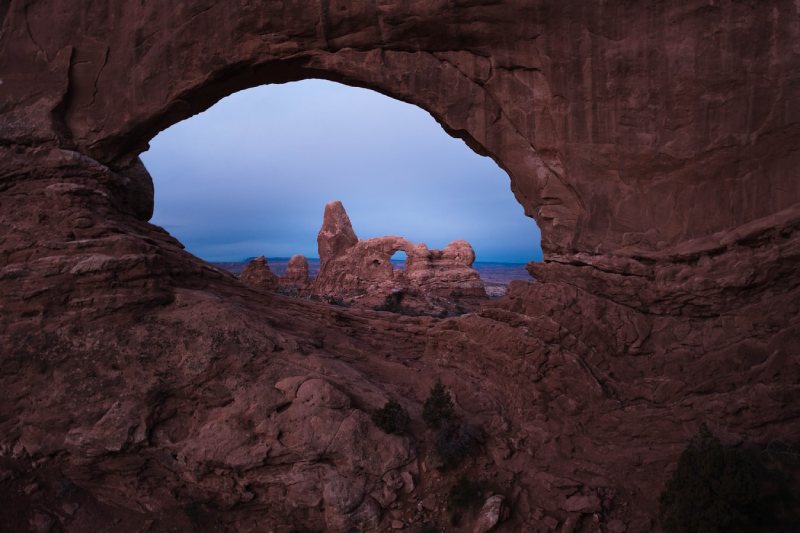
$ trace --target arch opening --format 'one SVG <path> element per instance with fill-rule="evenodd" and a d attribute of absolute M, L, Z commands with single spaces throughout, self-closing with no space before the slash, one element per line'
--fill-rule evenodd
<path fill-rule="evenodd" d="M 407 270 L 407 253 L 402 250 L 398 250 L 393 253 L 390 258 L 391 263 L 394 270 L 405 271 Z"/>
<path fill-rule="evenodd" d="M 493 162 L 442 131 L 441 125 L 420 107 L 405 103 L 376 92 L 321 80 L 307 80 L 279 85 L 263 85 L 228 96 L 204 112 L 168 128 L 153 138 L 142 158 L 154 179 L 156 204 L 153 222 L 166 228 L 194 254 L 210 262 L 230 263 L 261 255 L 271 259 L 303 254 L 310 258 L 312 271 L 317 257 L 316 240 L 323 205 L 333 199 L 343 199 L 360 239 L 396 234 L 440 250 L 453 240 L 465 239 L 476 248 L 478 262 L 513 263 L 518 267 L 515 276 L 530 279 L 521 264 L 542 258 L 538 227 L 533 219 L 525 216 L 509 187 L 509 176 Z M 398 270 L 405 270 L 405 261 L 391 264 Z M 449 214 L 465 213 L 460 219 Z"/>

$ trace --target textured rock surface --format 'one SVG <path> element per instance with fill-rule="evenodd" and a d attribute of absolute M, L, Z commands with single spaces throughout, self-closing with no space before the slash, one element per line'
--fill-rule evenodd
<path fill-rule="evenodd" d="M 263 255 L 250 261 L 243 269 L 240 276 L 241 281 L 247 285 L 264 290 L 277 290 L 279 282 L 278 276 L 273 273 L 270 269 L 267 260 Z"/>
<path fill-rule="evenodd" d="M 486 298 L 486 293 L 483 283 L 478 272 L 472 266 L 475 259 L 474 250 L 468 242 L 461 240 L 450 242 L 443 250 L 429 250 L 422 244 L 415 246 L 412 254 L 408 256 L 406 272 L 410 285 L 420 292 L 434 294 L 445 297 L 454 295 L 479 298 Z"/>
<path fill-rule="evenodd" d="M 473 533 L 485 533 L 494 529 L 500 521 L 506 518 L 504 511 L 505 510 L 504 497 L 501 495 L 492 495 L 486 500 L 481 508 L 476 522 L 473 528 Z"/>
<path fill-rule="evenodd" d="M 288 262 L 286 271 L 278 280 L 280 288 L 295 291 L 299 293 L 305 292 L 310 286 L 308 259 L 302 255 L 293 255 Z"/>
<path fill-rule="evenodd" d="M 329 263 L 345 254 L 358 243 L 358 239 L 354 231 L 349 217 L 340 201 L 333 201 L 326 204 L 323 215 L 323 222 L 317 238 L 320 261 L 320 274 L 324 276 L 327 272 Z"/>
<path fill-rule="evenodd" d="M 800 150 L 800 27 L 796 1 L 522 2 L 300 2 L 124 1 L 81 5 L 73 0 L 0 2 L 0 468 L 0 522 L 12 530 L 125 531 L 186 530 L 199 523 L 218 530 L 348 529 L 448 519 L 441 500 L 453 480 L 432 470 L 424 428 L 412 427 L 419 446 L 376 432 L 366 414 L 392 397 L 401 399 L 418 425 L 421 405 L 436 377 L 453 391 L 460 414 L 487 431 L 486 453 L 464 465 L 513 506 L 509 530 L 548 531 L 553 523 L 577 530 L 654 531 L 658 492 L 687 440 L 704 421 L 727 442 L 795 443 L 800 432 L 800 323 Z M 374 89 L 426 109 L 450 132 L 507 169 L 516 198 L 541 227 L 546 261 L 530 267 L 538 282 L 513 284 L 506 299 L 486 304 L 480 313 L 441 321 L 335 308 L 252 291 L 188 254 L 165 231 L 146 222 L 152 213 L 153 183 L 137 157 L 155 133 L 242 87 L 320 77 Z M 405 470 L 420 476 L 411 496 L 393 488 Z"/>
<path fill-rule="evenodd" d="M 429 250 L 425 244 L 414 244 L 402 237 L 392 236 L 374 238 L 362 241 L 357 239 L 347 214 L 341 202 L 337 201 L 326 204 L 322 226 L 318 235 L 318 246 L 320 257 L 320 271 L 313 284 L 313 292 L 322 295 L 348 296 L 359 295 L 377 295 L 382 297 L 395 291 L 404 291 L 446 297 L 456 294 L 470 297 L 485 298 L 486 294 L 479 273 L 471 267 L 475 259 L 475 254 L 470 244 L 462 240 L 452 242 L 443 250 Z M 392 256 L 399 251 L 406 252 L 406 265 L 404 270 L 395 268 L 391 261 Z"/>

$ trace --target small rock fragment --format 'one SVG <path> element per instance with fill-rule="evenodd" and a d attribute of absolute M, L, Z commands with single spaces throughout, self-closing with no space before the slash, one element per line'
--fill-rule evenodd
<path fill-rule="evenodd" d="M 593 494 L 587 495 L 577 494 L 568 498 L 562 505 L 562 509 L 568 512 L 591 513 L 598 512 L 601 507 L 599 498 Z"/>
<path fill-rule="evenodd" d="M 551 530 L 556 530 L 557 526 L 558 526 L 559 522 L 557 519 L 551 516 L 547 516 L 541 521 Z"/>
<path fill-rule="evenodd" d="M 415 486 L 412 474 L 409 472 L 405 471 L 401 473 L 401 477 L 403 482 L 403 489 L 406 494 L 413 492 L 415 488 Z"/>
<path fill-rule="evenodd" d="M 473 529 L 473 533 L 483 533 L 492 530 L 498 523 L 506 518 L 506 507 L 504 503 L 505 498 L 501 495 L 492 495 L 485 502 L 479 513 L 478 518 Z"/>

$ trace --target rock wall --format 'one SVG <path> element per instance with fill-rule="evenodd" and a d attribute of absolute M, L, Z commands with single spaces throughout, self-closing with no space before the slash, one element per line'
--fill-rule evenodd
<path fill-rule="evenodd" d="M 428 389 L 438 377 L 454 392 L 459 413 L 487 431 L 486 453 L 464 465 L 471 475 L 486 478 L 511 507 L 510 530 L 657 530 L 657 496 L 681 449 L 703 421 L 728 442 L 793 444 L 800 433 L 798 346 L 800 342 L 800 150 L 800 26 L 793 0 L 591 3 L 575 0 L 525 2 L 211 1 L 81 3 L 71 0 L 0 2 L 0 311 L 0 489 L 5 500 L 0 519 L 12 529 L 120 530 L 184 529 L 201 522 L 221 529 L 369 529 L 396 519 L 407 525 L 448 520 L 443 498 L 454 478 L 430 469 L 429 436 L 417 421 Z M 244 87 L 314 77 L 375 89 L 428 110 L 448 131 L 507 170 L 514 195 L 541 227 L 545 261 L 529 266 L 537 283 L 515 283 L 506 299 L 460 319 L 387 318 L 253 292 L 183 251 L 180 243 L 147 221 L 152 214 L 153 184 L 137 156 L 157 132 Z M 414 443 L 388 438 L 367 424 L 366 412 L 398 397 L 412 415 Z M 284 386 L 295 376 L 315 385 L 302 394 Z M 406 495 L 395 481 L 405 473 L 416 483 Z M 354 427 L 355 442 L 340 441 Z M 386 449 L 386 463 L 371 462 Z"/>

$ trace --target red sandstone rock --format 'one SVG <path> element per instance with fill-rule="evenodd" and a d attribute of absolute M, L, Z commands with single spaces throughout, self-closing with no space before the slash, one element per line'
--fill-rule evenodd
<path fill-rule="evenodd" d="M 358 243 L 358 239 L 353 230 L 349 217 L 340 201 L 333 201 L 326 204 L 323 217 L 323 223 L 317 237 L 320 262 L 320 274 L 327 273 L 328 263 L 344 254 Z"/>
<path fill-rule="evenodd" d="M 505 498 L 501 495 L 493 495 L 487 498 L 479 512 L 478 517 L 473 527 L 473 533 L 485 533 L 494 529 L 496 525 L 507 518 L 508 511 L 505 502 Z"/>
<path fill-rule="evenodd" d="M 444 250 L 430 250 L 422 243 L 415 245 L 402 237 L 390 236 L 360 241 L 356 238 L 348 216 L 340 201 L 326 204 L 323 224 L 318 237 L 320 260 L 320 272 L 314 282 L 313 292 L 323 295 L 350 296 L 367 294 L 384 296 L 396 291 L 403 291 L 447 297 L 458 296 L 485 298 L 486 294 L 479 273 L 471 267 L 476 256 L 470 244 L 463 240 L 451 242 Z M 397 251 L 404 251 L 407 256 L 405 270 L 395 269 L 390 259 Z"/>
<path fill-rule="evenodd" d="M 288 262 L 287 268 L 284 274 L 280 276 L 278 281 L 280 288 L 301 291 L 305 291 L 310 286 L 308 261 L 304 255 L 293 255 Z"/>
<path fill-rule="evenodd" d="M 461 297 L 486 298 L 486 292 L 478 272 L 472 268 L 475 258 L 474 251 L 469 243 L 462 240 L 450 242 L 443 250 L 428 250 L 423 243 L 414 247 L 413 252 L 408 256 L 406 273 L 411 287 L 421 292 L 434 294 L 445 297 Z"/>
<path fill-rule="evenodd" d="M 266 290 L 274 290 L 278 288 L 278 278 L 269 268 L 268 262 L 263 255 L 250 261 L 244 268 L 241 273 L 240 278 L 242 282 L 250 286 Z"/>
<path fill-rule="evenodd" d="M 495 428 L 490 437 L 508 447 L 468 466 L 514 493 L 508 530 L 535 531 L 544 516 L 571 530 L 583 522 L 563 509 L 601 507 L 594 529 L 657 532 L 657 497 L 682 448 L 703 421 L 727 439 L 757 444 L 795 441 L 800 431 L 800 370 L 796 355 L 800 339 L 800 126 L 797 4 L 793 0 L 614 2 L 559 0 L 491 2 L 169 2 L 77 3 L 71 0 L 0 2 L 0 461 L 0 523 L 13 532 L 34 528 L 79 531 L 191 530 L 197 517 L 222 530 L 387 528 L 390 518 L 372 494 L 383 493 L 383 469 L 405 471 L 409 447 L 371 426 L 366 412 L 398 397 L 417 421 L 427 390 L 441 377 L 468 422 Z M 202 110 L 238 88 L 320 77 L 378 90 L 429 111 L 446 129 L 508 170 L 512 192 L 541 228 L 546 260 L 530 267 L 538 281 L 513 283 L 505 300 L 485 303 L 480 313 L 441 321 L 346 310 L 254 291 L 193 257 L 162 229 L 150 224 L 154 188 L 138 156 L 156 132 Z M 428 519 L 445 522 L 444 495 L 454 479 L 425 468 L 431 458 L 422 455 L 416 491 Z M 411 516 L 415 506 L 400 497 L 392 503 Z M 589 507 L 571 497 L 598 494 Z M 80 505 L 73 515 L 61 511 L 64 502 Z M 349 250 L 354 235 L 330 248 Z M 288 378 L 296 387 L 276 388 Z"/>

